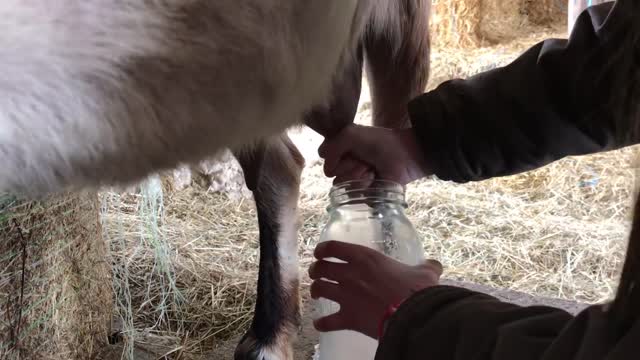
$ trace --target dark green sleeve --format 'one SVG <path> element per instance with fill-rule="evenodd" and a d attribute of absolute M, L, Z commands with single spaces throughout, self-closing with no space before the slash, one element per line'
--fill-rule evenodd
<path fill-rule="evenodd" d="M 436 176 L 444 180 L 460 182 L 483 180 L 492 177 L 510 175 L 539 167 L 566 156 L 579 155 L 615 149 L 638 142 L 637 136 L 631 136 L 638 120 L 629 110 L 638 108 L 628 103 L 638 103 L 638 97 L 629 99 L 634 89 L 640 86 L 638 79 L 638 44 L 630 34 L 637 31 L 640 23 L 640 12 L 630 15 L 628 9 L 637 5 L 625 0 L 625 10 L 620 4 L 607 3 L 589 8 L 579 16 L 569 40 L 551 39 L 537 44 L 508 65 L 464 80 L 452 80 L 441 84 L 438 88 L 415 99 L 408 106 L 414 130 Z M 631 24 L 626 31 L 620 31 L 621 24 Z"/>
<path fill-rule="evenodd" d="M 501 301 L 491 296 L 462 288 L 447 286 L 437 286 L 415 294 L 402 305 L 390 320 L 377 352 L 376 360 L 415 360 L 422 359 L 445 360 L 463 360 L 467 359 L 488 360 L 539 359 L 573 316 L 562 310 L 544 306 L 523 307 Z"/>
<path fill-rule="evenodd" d="M 640 336 L 640 321 L 634 319 L 626 330 L 620 332 L 605 306 L 593 305 L 584 309 L 575 317 L 563 310 L 545 306 L 530 306 L 524 307 L 500 301 L 488 295 L 453 286 L 436 286 L 416 293 L 403 303 L 389 321 L 378 347 L 375 360 L 540 360 L 572 360 L 585 359 L 629 360 L 638 358 L 638 340 Z"/>

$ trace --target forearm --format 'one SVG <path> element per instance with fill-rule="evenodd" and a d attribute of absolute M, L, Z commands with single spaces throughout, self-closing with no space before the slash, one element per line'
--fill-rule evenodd
<path fill-rule="evenodd" d="M 427 358 L 441 360 L 484 359 L 480 354 L 487 354 L 486 359 L 503 360 L 521 358 L 524 353 L 530 356 L 544 351 L 573 317 L 564 311 L 548 307 L 524 307 L 502 302 L 490 296 L 461 288 L 445 286 L 436 286 L 415 294 L 404 303 L 389 321 L 384 335 L 380 343 L 376 360 L 410 360 Z M 491 353 L 503 353 L 504 356 L 490 357 Z M 526 345 L 522 350 L 517 347 Z"/>
<path fill-rule="evenodd" d="M 497 176 L 510 175 L 542 166 L 566 156 L 586 154 L 614 149 L 639 142 L 637 136 L 630 135 L 638 119 L 624 109 L 612 108 L 618 98 L 628 92 L 628 88 L 638 85 L 636 79 L 628 74 L 638 71 L 630 59 L 637 48 L 627 50 L 628 56 L 611 57 L 611 47 L 622 35 L 610 24 L 624 15 L 609 3 L 591 8 L 580 17 L 569 40 L 547 40 L 536 45 L 507 66 L 463 80 L 454 80 L 443 83 L 438 88 L 415 99 L 408 106 L 416 138 L 430 163 L 431 170 L 441 179 L 461 182 L 481 180 Z M 621 76 L 627 81 L 624 87 L 613 87 Z"/>
<path fill-rule="evenodd" d="M 446 286 L 436 286 L 417 293 L 407 300 L 390 319 L 385 333 L 380 342 L 375 360 L 420 360 L 424 359 L 443 360 L 507 360 L 518 359 L 541 360 L 602 359 L 621 360 L 634 359 L 638 356 L 637 341 L 640 336 L 640 321 L 631 319 L 628 327 L 621 331 L 603 305 L 594 305 L 587 308 L 574 317 L 563 310 L 542 306 L 521 307 L 516 305 L 502 302 L 490 296 L 461 288 Z"/>

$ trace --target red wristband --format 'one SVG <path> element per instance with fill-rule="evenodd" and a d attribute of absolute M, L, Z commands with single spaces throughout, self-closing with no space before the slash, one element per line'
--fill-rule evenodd
<path fill-rule="evenodd" d="M 378 328 L 378 340 L 379 340 L 383 337 L 385 328 L 386 321 L 394 314 L 402 303 L 404 301 L 400 301 L 400 302 L 389 305 L 386 309 L 381 319 L 380 320 Z"/>

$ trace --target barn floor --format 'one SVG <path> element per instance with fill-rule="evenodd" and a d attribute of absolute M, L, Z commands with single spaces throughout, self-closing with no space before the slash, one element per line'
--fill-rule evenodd
<path fill-rule="evenodd" d="M 583 309 L 585 305 L 570 301 L 532 296 L 524 293 L 501 289 L 497 289 L 475 284 L 465 283 L 461 283 L 456 281 L 444 280 L 443 284 L 459 286 L 489 294 L 496 297 L 501 300 L 518 304 L 523 306 L 536 305 L 545 305 L 564 309 L 571 313 L 576 313 Z M 318 332 L 314 329 L 310 319 L 306 317 L 303 322 L 303 326 L 297 342 L 294 348 L 296 360 L 311 360 L 315 352 L 314 346 L 318 343 Z M 240 337 L 231 340 L 217 347 L 211 354 L 210 359 L 229 360 L 233 360 L 233 353 Z M 308 302 L 304 313 L 309 313 L 311 310 L 310 305 Z"/>
<path fill-rule="evenodd" d="M 604 301 L 612 296 L 626 246 L 625 242 L 637 171 L 635 164 L 639 147 L 592 156 L 564 159 L 534 172 L 460 186 L 427 178 L 408 187 L 409 216 L 423 238 L 425 253 L 445 264 L 445 278 L 481 284 L 545 297 L 589 303 Z M 103 220 L 105 236 L 110 241 L 116 281 L 117 302 L 113 317 L 119 321 L 114 327 L 124 332 L 126 349 L 120 344 L 106 351 L 104 359 L 120 359 L 124 352 L 145 360 L 143 348 L 155 350 L 151 358 L 184 359 L 231 359 L 238 337 L 249 326 L 254 300 L 258 256 L 256 223 L 252 200 L 245 198 L 230 198 L 195 185 L 180 191 L 165 191 L 162 195 L 103 193 Z M 321 139 L 305 130 L 292 136 L 307 158 L 308 166 L 304 171 L 300 204 L 302 223 L 299 240 L 303 288 L 309 283 L 305 275 L 319 231 L 325 220 L 326 195 L 332 182 L 322 176 L 322 164 L 317 157 L 316 148 Z M 542 38 L 560 35 L 543 31 L 519 42 L 481 49 L 435 49 L 433 56 L 431 89 L 441 81 L 454 77 L 463 77 L 507 63 L 530 45 Z M 299 344 L 296 359 L 310 359 L 317 336 L 307 323 Z M 357 122 L 367 123 L 370 116 L 367 90 L 365 86 Z M 513 293 L 506 298 L 514 301 L 531 299 L 525 295 Z"/>
<path fill-rule="evenodd" d="M 574 314 L 583 309 L 586 305 L 571 301 L 559 299 L 534 296 L 524 293 L 510 290 L 493 288 L 481 285 L 448 280 L 443 280 L 441 283 L 451 285 L 460 286 L 492 295 L 501 300 L 518 304 L 522 306 L 539 305 L 551 306 L 564 309 L 569 312 Z M 315 350 L 315 346 L 318 342 L 318 333 L 314 330 L 310 317 L 303 317 L 303 323 L 296 342 L 294 345 L 294 352 L 297 360 L 312 360 Z M 205 353 L 201 357 L 202 359 L 233 360 L 233 356 L 236 346 L 241 338 L 241 334 L 229 340 L 215 345 L 214 349 Z M 156 360 L 161 353 L 146 350 L 142 348 L 137 348 L 135 355 L 135 360 Z M 122 351 L 122 347 L 117 345 L 109 349 L 107 358 L 118 359 Z M 305 314 L 311 312 L 311 305 L 306 298 L 303 304 Z"/>

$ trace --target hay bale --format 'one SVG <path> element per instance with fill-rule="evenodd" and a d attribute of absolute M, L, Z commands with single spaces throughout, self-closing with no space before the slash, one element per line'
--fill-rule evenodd
<path fill-rule="evenodd" d="M 0 305 L 0 359 L 91 359 L 107 338 L 112 307 L 111 298 L 110 265 L 107 260 L 106 246 L 102 241 L 97 194 L 84 193 L 50 198 L 44 201 L 21 201 L 9 196 L 0 196 Z"/>
<path fill-rule="evenodd" d="M 478 36 L 478 41 L 484 44 L 495 44 L 502 43 L 513 40 L 518 32 L 524 27 L 528 25 L 528 20 L 523 10 L 525 0 L 482 0 L 480 13 L 481 12 Z"/>
<path fill-rule="evenodd" d="M 566 21 L 568 9 L 567 1 L 555 0 L 524 0 L 523 12 L 527 15 L 527 17 L 530 23 L 538 25 L 545 25 L 553 23 Z"/>
<path fill-rule="evenodd" d="M 482 0 L 439 0 L 432 3 L 430 33 L 433 46 L 438 47 L 473 47 L 478 45 L 480 41 L 479 35 L 481 19 L 481 4 Z"/>
<path fill-rule="evenodd" d="M 567 14 L 566 3 L 554 0 L 439 0 L 433 3 L 431 19 L 431 36 L 434 47 L 439 48 L 449 47 L 460 48 L 494 45 L 514 40 L 531 32 L 532 28 L 541 25 L 549 26 L 565 23 Z"/>

